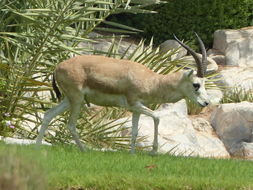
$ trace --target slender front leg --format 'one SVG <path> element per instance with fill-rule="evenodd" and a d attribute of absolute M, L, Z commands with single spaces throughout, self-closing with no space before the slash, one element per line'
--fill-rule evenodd
<path fill-rule="evenodd" d="M 140 114 L 144 114 L 153 118 L 154 124 L 154 135 L 153 148 L 152 153 L 156 154 L 158 150 L 158 131 L 159 119 L 156 115 L 155 112 L 148 108 L 142 104 L 140 103 L 136 103 L 135 105 L 130 108 L 130 111 L 131 109 L 133 113 L 136 112 Z"/>
<path fill-rule="evenodd" d="M 132 132 L 131 147 L 131 153 L 134 154 L 135 152 L 135 146 L 138 133 L 138 124 L 140 116 L 140 113 L 136 112 L 133 112 L 132 117 Z"/>
<path fill-rule="evenodd" d="M 40 130 L 38 135 L 36 139 L 36 145 L 39 146 L 42 142 L 43 137 L 47 129 L 49 124 L 53 118 L 67 110 L 69 107 L 69 100 L 68 102 L 67 98 L 63 98 L 65 99 L 58 105 L 50 109 L 45 113 Z"/>
<path fill-rule="evenodd" d="M 154 136 L 153 149 L 153 153 L 156 154 L 158 150 L 158 131 L 159 119 L 157 118 L 158 119 L 154 119 Z"/>

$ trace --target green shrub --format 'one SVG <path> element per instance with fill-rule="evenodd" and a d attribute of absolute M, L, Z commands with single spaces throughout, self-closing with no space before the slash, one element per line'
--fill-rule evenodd
<path fill-rule="evenodd" d="M 201 36 L 207 47 L 211 47 L 213 39 L 213 34 L 216 29 L 236 29 L 248 26 L 253 24 L 253 0 L 179 0 L 181 1 L 173 0 L 167 0 L 167 4 L 150 7 L 154 10 L 158 12 L 158 14 L 148 15 L 133 15 L 127 14 L 121 15 L 111 18 L 113 20 L 117 20 L 136 27 L 136 28 L 144 30 L 144 33 L 140 34 L 144 37 L 149 38 L 154 36 L 155 43 L 158 44 L 172 37 L 173 33 L 182 38 L 188 40 L 192 39 L 194 44 L 195 38 L 193 34 L 193 30 Z"/>
<path fill-rule="evenodd" d="M 234 88 L 230 91 L 225 92 L 222 101 L 221 99 L 221 103 L 236 103 L 244 101 L 253 102 L 253 95 L 251 90 L 247 90 L 243 88 L 239 87 L 236 87 Z"/>

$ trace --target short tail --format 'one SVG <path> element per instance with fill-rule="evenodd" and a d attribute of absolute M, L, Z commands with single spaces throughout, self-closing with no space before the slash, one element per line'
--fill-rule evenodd
<path fill-rule="evenodd" d="M 55 74 L 53 74 L 53 78 L 52 85 L 54 92 L 55 92 L 58 99 L 59 101 L 61 99 L 61 95 L 62 96 L 60 91 L 58 87 L 57 86 L 55 79 Z"/>

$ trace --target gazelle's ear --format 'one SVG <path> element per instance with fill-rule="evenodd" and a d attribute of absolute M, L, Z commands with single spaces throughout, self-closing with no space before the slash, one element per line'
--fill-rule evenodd
<path fill-rule="evenodd" d="M 185 75 L 183 76 L 188 77 L 190 78 L 193 74 L 194 71 L 192 69 L 187 71 L 183 74 Z"/>

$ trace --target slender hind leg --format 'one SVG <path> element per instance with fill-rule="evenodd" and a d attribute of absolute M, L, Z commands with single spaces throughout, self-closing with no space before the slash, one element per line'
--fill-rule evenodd
<path fill-rule="evenodd" d="M 81 94 L 80 96 L 76 96 L 71 98 L 71 102 L 70 115 L 68 124 L 68 128 L 70 131 L 74 140 L 82 152 L 83 150 L 84 152 L 85 148 L 81 142 L 79 138 L 79 136 L 76 130 L 76 124 L 80 111 L 80 110 L 82 103 L 83 99 L 83 95 Z"/>
<path fill-rule="evenodd" d="M 49 124 L 53 118 L 67 110 L 69 107 L 69 102 L 67 98 L 63 98 L 65 99 L 58 105 L 50 109 L 45 113 L 42 123 L 41 128 L 37 137 L 36 141 L 36 145 L 40 145 L 42 142 L 42 140 L 46 130 L 47 130 Z"/>
<path fill-rule="evenodd" d="M 131 147 L 131 151 L 130 151 L 133 155 L 135 152 L 135 148 L 136 140 L 138 133 L 138 124 L 140 116 L 140 113 L 136 112 L 133 112 L 132 117 L 132 132 Z"/>

